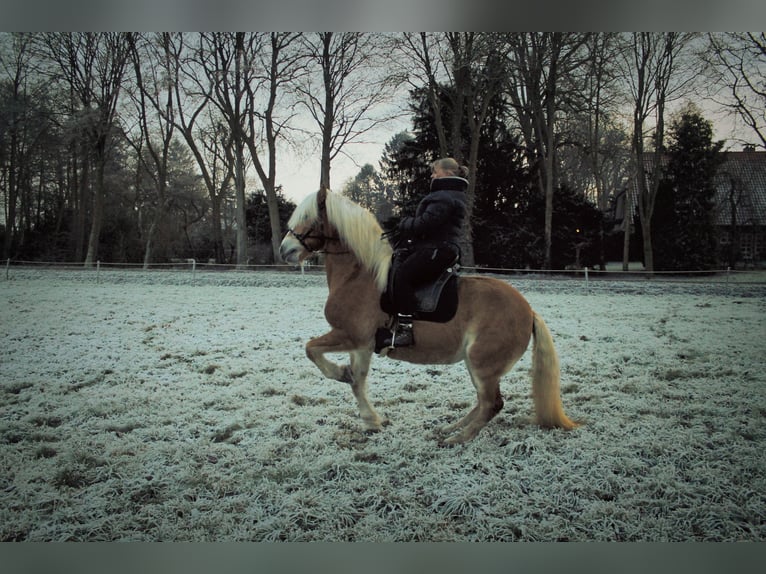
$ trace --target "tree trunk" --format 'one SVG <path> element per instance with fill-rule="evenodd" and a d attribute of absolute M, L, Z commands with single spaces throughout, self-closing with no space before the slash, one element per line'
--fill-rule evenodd
<path fill-rule="evenodd" d="M 211 222 L 215 257 L 216 263 L 220 264 L 225 263 L 225 257 L 223 241 L 221 206 L 221 196 L 213 192 L 211 195 Z"/>
<path fill-rule="evenodd" d="M 11 131 L 10 158 L 7 172 L 8 176 L 7 218 L 5 222 L 4 239 L 4 248 L 3 259 L 7 260 L 10 256 L 11 252 L 11 244 L 16 240 L 14 231 L 16 228 L 16 207 L 18 199 L 17 166 L 16 158 L 17 156 L 17 131 L 14 125 Z"/>
<path fill-rule="evenodd" d="M 75 261 L 82 261 L 83 257 L 85 230 L 86 213 L 87 209 L 91 174 L 90 173 L 90 163 L 87 151 L 87 147 L 83 142 L 80 152 L 82 155 L 82 166 L 80 170 L 78 191 L 76 193 L 76 201 L 72 231 L 74 246 L 74 253 Z M 75 178 L 77 173 L 77 155 L 75 154 L 73 165 L 75 172 Z"/>
<path fill-rule="evenodd" d="M 104 176 L 105 161 L 100 159 L 97 174 L 97 184 L 94 192 L 92 222 L 89 236 L 88 247 L 84 263 L 84 267 L 92 267 L 94 262 L 98 260 L 98 250 L 102 224 L 103 214 Z"/>
<path fill-rule="evenodd" d="M 153 240 L 157 225 L 158 214 L 155 217 L 150 226 L 147 232 L 144 254 L 143 269 L 148 269 L 152 259 L 153 244 Z"/>
<path fill-rule="evenodd" d="M 545 228 L 545 251 L 543 268 L 549 271 L 552 267 L 552 219 L 554 192 L 553 171 L 553 163 L 552 150 L 548 149 L 548 155 L 545 159 L 547 175 L 545 183 L 545 220 L 544 224 Z"/>
<path fill-rule="evenodd" d="M 624 230 L 623 248 L 622 267 L 623 271 L 629 271 L 630 249 L 630 238 L 632 226 L 632 212 L 633 208 L 632 203 L 632 193 L 629 187 L 625 192 L 623 224 Z"/>
<path fill-rule="evenodd" d="M 236 191 L 236 224 L 237 266 L 240 267 L 246 266 L 248 262 L 248 245 L 246 219 L 246 205 L 243 151 L 241 142 L 237 141 L 235 145 L 237 146 L 236 153 L 236 163 L 235 167 L 236 171 L 235 183 Z"/>
<path fill-rule="evenodd" d="M 643 245 L 644 265 L 646 270 L 650 272 L 654 271 L 651 225 L 651 219 L 642 217 L 641 222 L 643 237 Z"/>

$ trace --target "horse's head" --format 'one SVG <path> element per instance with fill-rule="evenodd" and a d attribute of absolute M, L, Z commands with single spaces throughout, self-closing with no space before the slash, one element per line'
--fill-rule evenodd
<path fill-rule="evenodd" d="M 291 216 L 288 222 L 288 231 L 281 244 L 280 253 L 284 262 L 297 263 L 303 261 L 314 253 L 321 252 L 328 256 L 344 256 L 347 263 L 355 261 L 372 273 L 377 287 L 381 292 L 385 289 L 392 252 L 391 244 L 382 237 L 382 230 L 373 214 L 342 195 L 334 194 L 322 186 L 319 191 L 305 198 Z M 339 266 L 343 258 L 338 258 L 335 260 Z"/>
<path fill-rule="evenodd" d="M 322 186 L 319 191 L 306 197 L 292 214 L 288 222 L 288 230 L 280 245 L 280 254 L 284 262 L 293 263 L 300 262 L 317 252 L 324 250 L 327 242 L 338 238 L 330 233 L 326 210 L 326 203 L 328 191 L 326 187 Z"/>

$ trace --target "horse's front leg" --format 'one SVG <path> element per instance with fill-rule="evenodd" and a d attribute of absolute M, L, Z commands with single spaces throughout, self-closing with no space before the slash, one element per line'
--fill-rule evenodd
<path fill-rule="evenodd" d="M 367 396 L 367 377 L 372 355 L 372 347 L 357 349 L 358 343 L 354 341 L 343 332 L 335 329 L 326 334 L 310 340 L 306 346 L 306 352 L 309 359 L 314 362 L 323 374 L 329 378 L 350 384 L 358 405 L 361 417 L 368 430 L 381 430 L 382 420 L 378 413 L 372 407 Z M 350 364 L 341 366 L 325 358 L 325 353 L 350 352 Z"/>
<path fill-rule="evenodd" d="M 319 337 L 313 338 L 307 343 L 305 349 L 308 357 L 320 370 L 325 377 L 347 383 L 352 383 L 352 373 L 349 365 L 342 366 L 327 359 L 324 354 L 331 353 L 335 353 L 350 352 L 355 346 L 353 341 L 342 331 L 334 329 L 329 332 Z"/>

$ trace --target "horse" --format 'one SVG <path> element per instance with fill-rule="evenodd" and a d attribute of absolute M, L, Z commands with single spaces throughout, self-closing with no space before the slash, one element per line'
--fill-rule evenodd
<path fill-rule="evenodd" d="M 389 324 L 390 317 L 380 306 L 381 293 L 386 289 L 393 249 L 373 214 L 347 198 L 321 187 L 319 191 L 309 194 L 295 209 L 288 221 L 288 230 L 280 244 L 280 255 L 286 263 L 297 264 L 320 252 L 324 254 L 326 276 L 329 292 L 324 309 L 325 317 L 331 328 L 326 334 L 310 339 L 305 346 L 306 355 L 327 378 L 350 384 L 363 424 L 368 431 L 381 431 L 383 420 L 370 403 L 367 394 L 367 378 L 374 349 L 376 330 Z M 445 445 L 464 443 L 474 438 L 503 407 L 499 381 L 522 356 L 533 338 L 531 377 L 536 421 L 541 427 L 571 430 L 578 426 L 564 412 L 560 395 L 560 372 L 558 356 L 548 327 L 523 296 L 507 282 L 493 277 L 460 275 L 458 279 L 458 308 L 453 318 L 445 323 L 415 321 L 413 325 L 414 346 L 389 349 L 386 357 L 416 364 L 451 364 L 464 361 L 476 391 L 477 402 L 473 409 L 455 423 L 436 430 Z M 349 353 L 349 363 L 342 366 L 327 359 L 327 353 Z"/>

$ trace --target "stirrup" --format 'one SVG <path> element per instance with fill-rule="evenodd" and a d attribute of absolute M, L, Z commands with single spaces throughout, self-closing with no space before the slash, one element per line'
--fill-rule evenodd
<path fill-rule="evenodd" d="M 404 347 L 413 345 L 414 341 L 412 323 L 414 318 L 412 314 L 406 313 L 398 313 L 395 328 L 392 332 L 391 348 Z"/>
<path fill-rule="evenodd" d="M 393 330 L 391 339 L 390 348 L 396 348 L 412 346 L 414 343 L 412 324 L 399 324 L 394 332 Z"/>
<path fill-rule="evenodd" d="M 414 344 L 413 332 L 411 323 L 400 323 L 397 317 L 397 319 L 390 328 L 379 328 L 376 333 L 375 342 L 375 352 L 380 353 L 383 351 L 389 351 L 395 348 L 407 347 Z"/>

